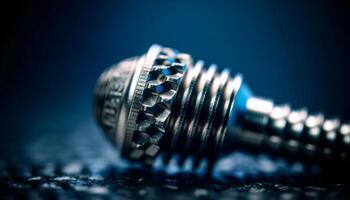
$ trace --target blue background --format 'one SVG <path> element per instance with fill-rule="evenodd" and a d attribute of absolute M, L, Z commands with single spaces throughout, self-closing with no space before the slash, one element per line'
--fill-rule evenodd
<path fill-rule="evenodd" d="M 92 98 L 95 82 L 104 69 L 122 59 L 144 53 L 154 43 L 175 48 L 193 55 L 194 59 L 204 59 L 207 64 L 216 63 L 220 69 L 227 67 L 234 73 L 241 72 L 255 94 L 272 98 L 278 103 L 290 102 L 294 108 L 305 106 L 312 112 L 324 111 L 329 117 L 340 116 L 344 120 L 350 120 L 349 71 L 349 6 L 340 1 L 169 1 L 91 1 L 57 1 L 15 2 L 10 5 L 1 6 L 2 12 L 1 76 L 1 157 L 8 159 L 29 151 L 31 159 L 64 159 L 68 156 L 77 157 L 87 154 L 78 148 L 82 146 L 92 148 L 98 145 L 108 145 L 99 132 L 92 115 Z M 108 151 L 104 149 L 93 153 L 97 157 L 102 157 Z M 114 151 L 108 147 L 109 157 L 115 157 Z M 61 158 L 56 151 L 65 152 Z M 91 143 L 92 139 L 100 142 L 95 144 Z"/>

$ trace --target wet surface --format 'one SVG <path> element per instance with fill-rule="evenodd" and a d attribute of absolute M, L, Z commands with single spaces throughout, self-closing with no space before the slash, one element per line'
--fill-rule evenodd
<path fill-rule="evenodd" d="M 90 199 L 98 197 L 105 199 L 119 198 L 124 199 L 134 199 L 138 198 L 155 199 L 173 198 L 186 199 L 202 198 L 211 199 L 269 199 L 273 198 L 284 199 L 312 198 L 316 199 L 321 198 L 345 198 L 349 193 L 349 186 L 340 184 L 336 185 L 322 185 L 314 186 L 299 184 L 293 185 L 289 185 L 265 182 L 220 184 L 211 182 L 201 181 L 181 181 L 170 179 L 165 179 L 157 180 L 150 178 L 142 178 L 140 174 L 129 175 L 125 176 L 116 176 L 105 178 L 97 176 L 64 176 L 50 177 L 36 176 L 28 178 L 9 178 L 1 179 L 2 197 L 10 197 L 14 196 L 19 198 L 28 197 L 32 199 L 42 199 L 40 198 L 53 199 L 86 198 Z"/>
<path fill-rule="evenodd" d="M 161 156 L 157 159 L 152 169 L 145 171 L 120 159 L 115 149 L 110 146 L 97 128 L 91 110 L 93 89 L 97 78 L 105 68 L 122 59 L 142 53 L 153 43 L 158 43 L 190 53 L 197 59 L 204 59 L 207 64 L 217 63 L 220 70 L 228 66 L 233 74 L 242 73 L 256 94 L 274 98 L 277 103 L 289 102 L 296 108 L 306 106 L 313 112 L 323 111 L 329 116 L 339 115 L 345 120 L 350 119 L 348 89 L 349 59 L 349 11 L 342 1 L 273 1 L 257 2 L 239 1 L 212 2 L 176 1 L 159 1 L 153 4 L 146 1 L 106 1 L 99 3 L 95 1 L 38 1 L 14 2 L 13 6 L 1 6 L 7 12 L 3 26 L 4 38 L 1 64 L 0 167 L 0 199 L 68 199 L 72 198 L 101 199 L 117 198 L 124 199 L 140 198 L 153 199 L 179 198 L 184 199 L 204 198 L 213 199 L 296 199 L 305 197 L 314 198 L 346 198 L 349 194 L 349 170 L 322 171 L 316 166 L 307 167 L 297 162 L 291 163 L 279 158 L 272 159 L 264 155 L 249 156 L 241 152 L 237 152 L 218 162 L 209 177 L 205 173 L 207 165 L 204 160 L 198 168 L 194 169 L 190 158 L 179 167 L 179 159 L 175 156 L 167 163 L 162 162 Z M 340 168 L 332 163 L 328 163 L 331 167 Z"/>
<path fill-rule="evenodd" d="M 314 198 L 345 198 L 350 192 L 348 184 L 337 184 L 345 181 L 324 180 L 322 174 L 317 167 L 306 167 L 302 164 L 297 162 L 291 162 L 278 158 L 271 158 L 265 155 L 251 155 L 240 152 L 236 152 L 229 156 L 218 161 L 211 172 L 206 174 L 208 165 L 205 160 L 196 168 L 189 157 L 184 163 L 180 164 L 176 155 L 166 163 L 160 155 L 156 160 L 152 168 L 146 169 L 136 163 L 129 163 L 121 159 L 116 151 L 104 138 L 99 132 L 92 120 L 82 120 L 76 124 L 69 126 L 71 120 L 57 117 L 57 124 L 48 123 L 53 119 L 49 118 L 42 119 L 42 123 L 32 124 L 27 129 L 31 134 L 25 133 L 21 136 L 15 135 L 9 135 L 4 138 L 9 142 L 1 146 L 0 177 L 0 195 L 2 199 L 14 197 L 20 199 L 26 198 L 33 199 L 71 199 L 82 198 L 93 199 L 97 198 L 106 199 L 114 198 L 127 199 L 134 199 L 142 197 L 148 199 L 180 198 L 185 199 L 203 198 L 212 199 L 266 199 L 277 198 L 281 199 Z M 14 128 L 10 130 L 20 131 Z"/>

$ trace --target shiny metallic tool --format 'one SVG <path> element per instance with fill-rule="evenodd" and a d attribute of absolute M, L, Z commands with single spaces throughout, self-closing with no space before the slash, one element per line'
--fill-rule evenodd
<path fill-rule="evenodd" d="M 213 161 L 220 156 L 236 150 L 262 151 L 294 159 L 294 158 L 310 162 L 345 162 L 349 159 L 350 137 L 350 124 L 342 123 L 337 118 L 327 119 L 321 114 L 309 114 L 306 109 L 292 110 L 288 104 L 276 105 L 270 100 L 255 96 L 244 81 L 241 75 L 230 76 L 229 71 L 225 70 L 218 72 L 216 65 L 211 65 L 207 68 L 202 61 L 193 62 L 191 55 L 157 45 L 153 45 L 146 54 L 124 60 L 106 70 L 98 80 L 95 93 L 95 116 L 103 131 L 112 143 L 116 145 L 124 158 L 150 164 L 159 152 L 169 155 L 176 153 L 185 157 L 190 155 L 197 159 L 206 158 Z"/>

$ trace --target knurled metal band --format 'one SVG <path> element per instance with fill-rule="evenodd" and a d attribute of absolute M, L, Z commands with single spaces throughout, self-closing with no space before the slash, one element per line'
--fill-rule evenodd
<path fill-rule="evenodd" d="M 186 54 L 180 53 L 173 49 L 167 48 L 162 48 L 152 65 L 144 65 L 141 71 L 136 87 L 131 108 L 126 131 L 126 141 L 130 141 L 130 148 L 126 152 L 128 159 L 140 161 L 146 164 L 151 164 L 154 158 L 160 149 L 159 142 L 166 130 L 165 125 L 170 113 L 171 106 L 176 94 L 186 68 L 190 61 L 190 57 Z"/>

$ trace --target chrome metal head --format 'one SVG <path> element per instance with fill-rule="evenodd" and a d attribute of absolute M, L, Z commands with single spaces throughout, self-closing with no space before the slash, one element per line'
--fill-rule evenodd
<path fill-rule="evenodd" d="M 272 101 L 254 96 L 239 74 L 231 78 L 228 69 L 217 73 L 217 67 L 213 63 L 206 71 L 203 60 L 193 64 L 190 56 L 169 48 L 153 45 L 144 55 L 127 59 L 108 69 L 102 74 L 97 83 L 95 98 L 95 113 L 97 120 L 110 141 L 117 146 L 124 158 L 140 161 L 146 164 L 150 164 L 160 150 L 168 155 L 179 154 L 183 157 L 191 156 L 196 159 L 207 158 L 214 160 L 219 153 L 232 152 L 238 148 L 245 149 L 258 149 L 269 151 L 280 152 L 292 158 L 298 155 L 307 160 L 317 159 L 323 162 L 334 160 L 345 162 L 349 161 L 350 137 L 349 124 L 341 124 L 338 119 L 326 119 L 321 115 L 309 115 L 306 110 L 291 110 L 289 105 L 275 106 Z"/>
<path fill-rule="evenodd" d="M 186 54 L 180 54 L 175 50 L 168 48 L 164 48 L 158 45 L 153 45 L 144 55 L 127 59 L 111 67 L 104 72 L 98 80 L 95 92 L 95 115 L 99 124 L 110 141 L 117 146 L 123 157 L 136 160 L 141 160 L 150 163 L 159 149 L 158 143 L 165 131 L 165 124 L 170 114 L 170 108 L 177 91 L 186 67 L 191 66 L 191 58 Z"/>
<path fill-rule="evenodd" d="M 119 63 L 112 66 L 102 73 L 102 74 L 98 80 L 95 90 L 94 108 L 96 120 L 109 140 L 121 151 L 123 147 L 123 143 L 125 135 L 126 121 L 130 107 L 129 99 L 131 94 L 131 90 L 135 90 L 131 86 L 134 76 L 136 70 L 141 63 L 142 57 L 134 57 L 122 61 Z"/>

